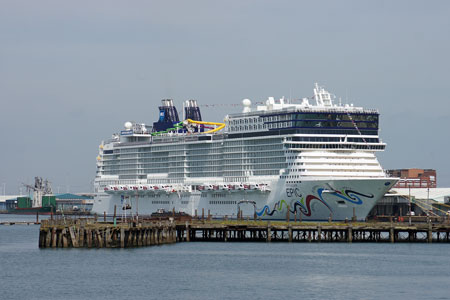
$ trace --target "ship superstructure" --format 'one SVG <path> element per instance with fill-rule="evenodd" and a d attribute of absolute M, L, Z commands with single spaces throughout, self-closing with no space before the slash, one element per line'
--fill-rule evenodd
<path fill-rule="evenodd" d="M 160 209 L 180 211 L 193 215 L 198 211 L 208 211 L 214 216 L 236 217 L 241 211 L 244 215 L 256 215 L 264 219 L 283 219 L 288 215 L 301 214 L 303 219 L 324 220 L 330 217 L 336 220 L 354 217 L 363 219 L 375 204 L 397 180 L 387 177 L 374 154 L 385 149 L 385 145 L 378 136 L 379 114 L 376 110 L 334 103 L 333 96 L 316 83 L 313 98 L 296 101 L 268 98 L 264 105 L 259 105 L 253 110 L 250 99 L 243 100 L 243 113 L 226 115 L 224 123 L 202 121 L 200 110 L 195 100 L 186 101 L 182 122 L 171 100 L 163 100 L 158 121 L 151 126 L 129 122 L 125 123 L 125 129 L 100 145 L 95 183 L 96 196 L 93 212 L 113 214 L 114 208 L 131 208 L 131 213 L 150 214 Z"/>

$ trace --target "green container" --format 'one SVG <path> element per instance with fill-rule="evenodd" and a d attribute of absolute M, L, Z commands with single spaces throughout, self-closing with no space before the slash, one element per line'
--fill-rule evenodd
<path fill-rule="evenodd" d="M 54 196 L 43 196 L 42 199 L 42 207 L 44 207 L 55 206 L 56 208 L 56 197 Z"/>
<path fill-rule="evenodd" d="M 32 205 L 30 197 L 18 197 L 17 200 L 17 207 L 20 208 L 30 208 Z"/>

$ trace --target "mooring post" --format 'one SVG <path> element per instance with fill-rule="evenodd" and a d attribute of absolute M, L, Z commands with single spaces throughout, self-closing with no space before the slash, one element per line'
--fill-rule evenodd
<path fill-rule="evenodd" d="M 269 242 L 271 242 L 271 224 L 269 220 L 267 223 L 267 237 L 266 241 Z"/>
<path fill-rule="evenodd" d="M 39 213 L 37 210 L 36 215 L 36 223 L 39 223 Z"/>
<path fill-rule="evenodd" d="M 106 212 L 105 210 L 103 216 L 104 222 L 106 222 Z"/>

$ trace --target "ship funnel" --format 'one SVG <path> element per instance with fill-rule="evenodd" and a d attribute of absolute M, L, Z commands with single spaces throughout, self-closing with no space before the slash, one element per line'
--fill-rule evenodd
<path fill-rule="evenodd" d="M 185 102 L 185 118 L 197 121 L 202 121 L 200 110 L 200 108 L 199 108 L 196 100 L 188 100 L 186 101 Z"/>
<path fill-rule="evenodd" d="M 162 106 L 165 107 L 171 107 L 175 106 L 173 104 L 173 100 L 171 99 L 165 99 L 161 100 L 162 102 Z"/>
<path fill-rule="evenodd" d="M 173 104 L 173 100 L 171 99 L 163 99 L 162 104 L 159 108 L 159 118 L 158 122 L 154 122 L 153 125 L 154 131 L 164 131 L 169 128 L 172 128 L 174 124 L 180 123 L 178 113 L 176 108 Z"/>

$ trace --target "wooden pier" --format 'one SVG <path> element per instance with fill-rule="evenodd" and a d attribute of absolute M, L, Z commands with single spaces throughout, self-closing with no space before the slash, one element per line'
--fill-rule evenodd
<path fill-rule="evenodd" d="M 40 229 L 39 240 L 39 248 L 122 248 L 148 246 L 174 243 L 176 240 L 176 228 L 175 223 L 166 221 L 162 222 L 145 222 L 139 223 L 131 222 L 116 224 L 101 222 L 96 222 L 95 219 L 77 219 L 75 220 L 66 219 L 62 220 L 42 220 Z"/>
<path fill-rule="evenodd" d="M 154 221 L 125 222 L 116 224 L 105 222 L 98 222 L 94 219 L 42 220 L 39 237 L 39 248 L 125 248 L 168 244 L 178 242 L 212 241 L 225 242 L 345 242 L 349 243 L 360 242 L 382 242 L 397 243 L 401 242 L 418 243 L 450 243 L 450 225 L 426 223 L 409 225 L 404 223 L 375 222 L 365 223 L 339 223 L 325 222 L 321 223 L 299 222 L 276 222 L 254 221 L 218 221 L 194 220 L 181 222 L 169 221 Z"/>
<path fill-rule="evenodd" d="M 385 223 L 371 223 L 341 224 L 337 223 L 295 224 L 280 224 L 267 222 L 267 224 L 249 223 L 250 224 L 241 223 L 219 224 L 210 223 L 177 225 L 178 240 L 183 241 L 213 241 L 232 242 L 236 241 L 259 242 L 374 242 L 389 242 L 393 243 L 404 242 L 425 242 L 429 243 L 436 242 L 450 242 L 450 226 L 446 225 L 428 224 L 404 225 Z"/>

